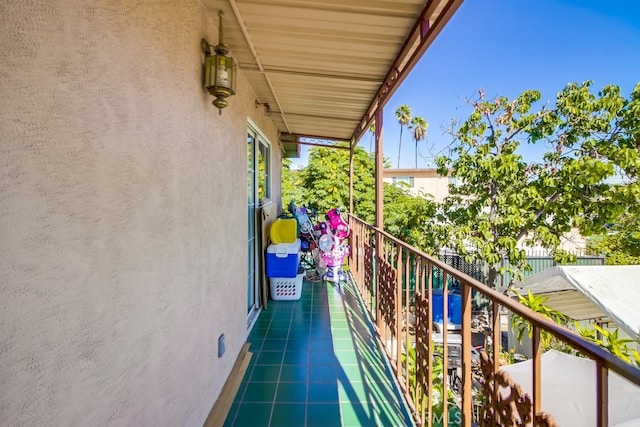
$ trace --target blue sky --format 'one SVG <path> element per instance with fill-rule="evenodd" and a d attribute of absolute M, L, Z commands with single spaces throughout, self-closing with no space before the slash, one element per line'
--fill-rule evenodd
<path fill-rule="evenodd" d="M 466 0 L 384 108 L 384 152 L 395 168 L 397 162 L 399 133 L 400 129 L 394 114 L 398 106 L 406 104 L 411 107 L 413 115 L 425 118 L 429 124 L 427 137 L 420 150 L 423 155 L 428 155 L 427 144 L 437 152 L 445 148 L 452 139 L 442 131 L 450 124 L 452 117 L 461 120 L 469 116 L 470 108 L 465 103 L 465 98 L 474 97 L 479 89 L 484 88 L 487 98 L 503 95 L 512 98 L 527 88 L 541 91 L 543 101 L 553 101 L 556 95 L 567 83 L 591 80 L 596 90 L 608 84 L 620 85 L 623 96 L 628 96 L 634 85 L 640 81 L 640 0 Z M 406 129 L 403 134 L 400 167 L 414 167 L 414 142 Z M 368 151 L 370 137 L 367 133 L 359 142 Z M 429 167 L 427 158 L 418 158 L 418 167 Z M 534 156 L 539 153 L 532 152 L 523 154 Z"/>

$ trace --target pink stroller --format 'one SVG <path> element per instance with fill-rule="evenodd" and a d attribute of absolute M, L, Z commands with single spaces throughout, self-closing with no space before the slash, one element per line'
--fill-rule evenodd
<path fill-rule="evenodd" d="M 317 270 L 322 276 L 325 281 L 339 282 L 346 279 L 346 274 L 342 268 L 345 257 L 349 255 L 349 247 L 345 240 L 348 236 L 350 231 L 349 227 L 342 217 L 339 209 L 335 208 L 328 211 L 326 216 L 327 220 L 321 223 L 316 226 L 316 235 L 318 243 L 318 252 L 316 258 Z"/>

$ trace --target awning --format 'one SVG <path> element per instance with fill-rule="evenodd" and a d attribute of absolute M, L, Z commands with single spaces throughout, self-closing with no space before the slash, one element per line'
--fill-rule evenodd
<path fill-rule="evenodd" d="M 459 7 L 463 0 L 388 0 L 382 1 L 360 0 L 334 0 L 330 1 L 308 0 L 205 0 L 204 5 L 213 11 L 224 11 L 225 41 L 256 94 L 256 106 L 269 114 L 289 146 L 299 135 L 347 142 L 366 131 L 375 111 L 386 102 Z M 295 148 L 288 146 L 289 155 L 295 155 Z"/>
<path fill-rule="evenodd" d="M 628 266 L 559 266 L 531 276 L 514 287 L 521 293 L 531 292 L 536 295 L 543 295 L 547 297 L 546 305 L 576 320 L 595 320 L 603 322 L 612 321 L 631 337 L 640 338 L 640 266 L 632 265 Z"/>

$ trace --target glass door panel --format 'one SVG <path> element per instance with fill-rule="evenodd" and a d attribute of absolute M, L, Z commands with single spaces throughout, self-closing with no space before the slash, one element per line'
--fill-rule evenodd
<path fill-rule="evenodd" d="M 263 262 L 263 247 L 261 223 L 259 218 L 262 199 L 271 197 L 270 174 L 270 148 L 266 139 L 253 127 L 249 125 L 247 143 L 247 208 L 248 238 L 247 242 L 248 252 L 247 303 L 248 324 L 251 325 L 261 306 L 260 297 L 260 287 L 262 280 Z"/>

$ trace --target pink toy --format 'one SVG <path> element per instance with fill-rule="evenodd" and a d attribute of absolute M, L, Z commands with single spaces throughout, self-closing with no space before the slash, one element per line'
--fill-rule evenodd
<path fill-rule="evenodd" d="M 334 235 L 340 239 L 346 238 L 349 234 L 350 230 L 348 225 L 341 216 L 341 212 L 337 207 L 328 211 L 326 216 L 329 222 L 330 227 L 334 231 Z"/>

